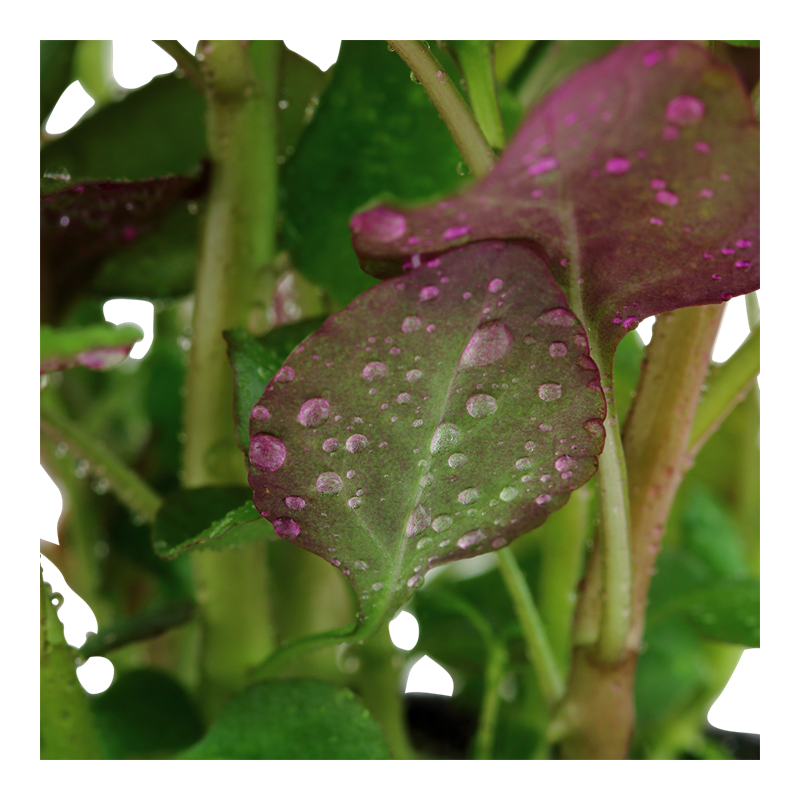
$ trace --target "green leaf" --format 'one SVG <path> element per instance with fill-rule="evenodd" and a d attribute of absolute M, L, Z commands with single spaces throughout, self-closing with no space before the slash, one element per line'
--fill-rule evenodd
<path fill-rule="evenodd" d="M 72 81 L 72 65 L 74 52 L 78 42 L 73 40 L 40 40 L 40 120 L 42 124 L 50 114 L 63 92 Z"/>
<path fill-rule="evenodd" d="M 683 610 L 697 630 L 705 637 L 719 641 L 755 648 L 760 647 L 760 585 L 758 579 L 749 578 L 741 579 L 723 579 L 710 586 L 683 597 L 680 606 L 677 610 Z"/>
<path fill-rule="evenodd" d="M 228 356 L 234 372 L 234 412 L 237 441 L 243 451 L 248 452 L 250 445 L 249 425 L 251 411 L 264 392 L 268 383 L 276 374 L 286 358 L 304 339 L 322 326 L 326 317 L 318 317 L 278 327 L 259 338 L 252 337 L 241 328 L 222 332 L 227 344 Z"/>
<path fill-rule="evenodd" d="M 155 78 L 145 86 L 129 93 L 120 101 L 108 104 L 70 130 L 62 137 L 44 147 L 41 152 L 41 167 L 43 172 L 62 167 L 71 175 L 84 178 L 137 180 L 172 174 L 190 173 L 207 154 L 206 136 L 203 122 L 205 111 L 204 99 L 188 80 L 168 75 Z"/>
<path fill-rule="evenodd" d="M 136 324 L 128 323 L 119 326 L 111 323 L 105 323 L 82 328 L 55 328 L 45 325 L 40 328 L 40 374 L 62 370 L 72 366 L 85 366 L 91 369 L 100 370 L 113 368 L 125 360 L 136 342 L 143 338 L 143 332 Z"/>
<path fill-rule="evenodd" d="M 359 760 L 392 758 L 381 730 L 364 705 L 350 690 L 311 680 L 283 680 L 254 684 L 236 695 L 227 705 L 202 741 L 179 757 L 184 759 L 205 760 Z"/>
<path fill-rule="evenodd" d="M 261 517 L 252 502 L 252 491 L 243 487 L 204 487 L 192 489 L 180 489 L 167 496 L 158 511 L 152 532 L 153 549 L 160 558 L 173 558 L 191 548 L 214 550 L 223 550 L 239 547 L 274 536 L 271 525 Z"/>
<path fill-rule="evenodd" d="M 456 171 L 461 158 L 445 126 L 423 89 L 410 80 L 407 66 L 380 41 L 344 41 L 329 86 L 320 99 L 318 110 L 296 146 L 297 150 L 283 171 L 285 225 L 283 235 L 298 270 L 308 279 L 324 288 L 336 301 L 345 304 L 376 282 L 361 273 L 351 247 L 347 222 L 354 210 L 386 191 L 405 201 L 421 200 L 453 190 L 466 182 Z"/>
<path fill-rule="evenodd" d="M 333 316 L 289 357 L 251 413 L 250 480 L 257 508 L 275 525 L 277 534 L 329 560 L 347 576 L 361 600 L 361 623 L 369 630 L 386 620 L 411 596 L 431 567 L 494 550 L 538 526 L 595 472 L 604 437 L 605 402 L 594 362 L 588 357 L 586 335 L 538 256 L 523 246 L 480 243 L 444 254 L 406 275 L 385 281 Z"/>
<path fill-rule="evenodd" d="M 204 735 L 204 727 L 200 714 L 186 690 L 170 676 L 153 670 L 143 669 L 124 673 L 103 693 L 92 698 L 91 705 L 101 733 L 107 758 L 114 759 L 141 758 L 162 758 L 192 745 Z"/>

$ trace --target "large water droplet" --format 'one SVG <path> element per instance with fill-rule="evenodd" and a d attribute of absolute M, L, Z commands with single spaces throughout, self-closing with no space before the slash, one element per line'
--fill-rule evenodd
<path fill-rule="evenodd" d="M 296 521 L 289 518 L 279 518 L 273 521 L 274 528 L 278 536 L 284 539 L 292 539 L 297 537 L 300 532 L 300 528 Z"/>
<path fill-rule="evenodd" d="M 412 369 L 407 372 L 405 378 L 410 382 L 415 382 L 419 380 L 422 376 L 422 372 L 417 369 Z"/>
<path fill-rule="evenodd" d="M 474 331 L 461 356 L 459 367 L 464 368 L 480 367 L 488 365 L 506 355 L 513 341 L 513 337 L 508 327 L 503 322 L 495 321 L 481 326 Z"/>
<path fill-rule="evenodd" d="M 455 448 L 458 444 L 461 437 L 461 433 L 458 427 L 451 423 L 442 423 L 437 428 L 432 438 L 430 449 L 431 454 L 446 452 Z"/>
<path fill-rule="evenodd" d="M 356 453 L 362 451 L 367 447 L 368 441 L 367 437 L 361 434 L 353 434 L 345 441 L 345 446 L 348 451 L 352 453 Z"/>
<path fill-rule="evenodd" d="M 466 549 L 477 544 L 485 539 L 484 533 L 480 530 L 474 530 L 457 539 L 457 546 L 462 549 Z"/>
<path fill-rule="evenodd" d="M 670 122 L 680 126 L 696 125 L 703 118 L 705 111 L 705 104 L 698 98 L 688 95 L 679 95 L 668 102 L 665 111 L 666 119 Z"/>
<path fill-rule="evenodd" d="M 500 495 L 500 499 L 505 502 L 509 502 L 516 498 L 518 494 L 518 490 L 512 486 L 507 486 L 501 490 Z"/>
<path fill-rule="evenodd" d="M 324 451 L 328 453 L 334 452 L 338 449 L 340 445 L 339 441 L 335 438 L 329 438 L 324 441 L 322 446 Z"/>
<path fill-rule="evenodd" d="M 317 397 L 309 399 L 302 404 L 297 416 L 297 421 L 306 427 L 317 427 L 327 420 L 330 416 L 331 408 L 330 404 L 326 399 Z"/>
<path fill-rule="evenodd" d="M 453 520 L 451 516 L 445 514 L 436 517 L 433 521 L 432 524 L 433 529 L 438 533 L 446 531 L 452 526 Z"/>
<path fill-rule="evenodd" d="M 258 468 L 265 471 L 274 472 L 282 466 L 286 457 L 286 448 L 281 440 L 273 436 L 265 434 L 258 434 L 252 438 L 249 453 L 250 462 Z"/>
<path fill-rule="evenodd" d="M 343 487 L 343 482 L 339 475 L 333 472 L 324 472 L 317 477 L 316 488 L 319 493 L 326 495 L 338 495 L 341 491 Z"/>
<path fill-rule="evenodd" d="M 403 321 L 401 325 L 401 329 L 403 333 L 411 333 L 420 330 L 422 326 L 422 322 L 420 318 L 416 316 L 407 316 Z"/>
<path fill-rule="evenodd" d="M 385 377 L 387 373 L 386 365 L 383 362 L 377 361 L 366 364 L 362 371 L 362 377 L 368 381 L 371 381 Z"/>
<path fill-rule="evenodd" d="M 431 525 L 431 517 L 427 510 L 422 506 L 418 505 L 411 514 L 406 524 L 405 532 L 407 537 L 412 537 L 420 533 L 426 529 Z"/>
<path fill-rule="evenodd" d="M 478 489 L 471 487 L 460 492 L 458 496 L 458 501 L 464 505 L 469 505 L 474 503 L 478 500 L 479 494 Z"/>
<path fill-rule="evenodd" d="M 454 453 L 449 457 L 448 462 L 449 466 L 454 469 L 457 469 L 461 467 L 466 463 L 467 459 L 466 455 L 462 453 Z"/>
<path fill-rule="evenodd" d="M 302 510 L 306 505 L 305 501 L 302 497 L 296 496 L 289 496 L 285 498 L 285 504 L 289 509 L 294 510 Z"/>
<path fill-rule="evenodd" d="M 555 467 L 559 472 L 563 472 L 575 468 L 576 462 L 571 457 L 567 456 L 561 456 L 555 460 Z"/>
<path fill-rule="evenodd" d="M 531 459 L 527 458 L 519 458 L 515 463 L 515 468 L 521 471 L 526 471 L 531 469 L 532 463 Z"/>
<path fill-rule="evenodd" d="M 545 312 L 539 316 L 536 322 L 554 326 L 563 327 L 570 327 L 577 324 L 577 319 L 573 313 L 567 308 L 556 308 Z"/>
<path fill-rule="evenodd" d="M 562 387 L 560 384 L 552 383 L 543 383 L 538 388 L 538 395 L 543 401 L 548 402 L 560 399 L 562 395 Z"/>
<path fill-rule="evenodd" d="M 411 397 L 409 393 L 403 392 L 398 395 L 396 400 L 398 404 L 405 404 L 411 401 Z"/>
<path fill-rule="evenodd" d="M 353 216 L 350 222 L 350 230 L 355 234 L 361 233 L 380 242 L 392 242 L 401 237 L 406 231 L 407 224 L 404 216 L 388 209 L 378 207 Z"/>
<path fill-rule="evenodd" d="M 466 402 L 466 411 L 474 418 L 481 418 L 492 415 L 497 412 L 497 401 L 491 395 L 483 394 L 471 396 Z"/>

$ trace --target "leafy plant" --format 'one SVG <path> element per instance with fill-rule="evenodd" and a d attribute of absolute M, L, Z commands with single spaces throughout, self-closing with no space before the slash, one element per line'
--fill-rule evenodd
<path fill-rule="evenodd" d="M 758 522 L 759 126 L 733 55 L 723 64 L 703 42 L 424 42 L 347 42 L 327 74 L 274 41 L 202 41 L 193 56 L 176 42 L 158 41 L 182 70 L 130 93 L 113 93 L 75 128 L 42 147 L 42 458 L 71 501 L 52 557 L 99 617 L 100 632 L 70 655 L 42 588 L 42 754 L 44 758 L 361 759 L 436 757 L 585 759 L 711 757 L 704 719 L 746 647 L 759 647 Z M 458 677 L 451 710 L 473 734 L 467 743 L 415 722 L 413 696 L 403 695 L 402 674 L 424 652 Z M 121 363 L 141 332 L 102 323 L 102 302 L 121 293 L 156 304 L 154 348 L 139 364 Z M 723 366 L 710 359 L 726 300 L 747 294 L 751 336 Z M 42 118 L 65 86 L 80 44 L 42 42 Z M 91 704 L 75 685 L 75 658 L 111 657 L 119 677 Z M 405 658 L 390 642 L 386 625 L 406 605 L 421 621 L 419 645 Z M 646 348 L 634 329 L 655 314 L 654 338 Z M 482 556 L 482 574 L 465 573 L 456 562 Z M 85 733 L 78 744 L 60 709 Z"/>

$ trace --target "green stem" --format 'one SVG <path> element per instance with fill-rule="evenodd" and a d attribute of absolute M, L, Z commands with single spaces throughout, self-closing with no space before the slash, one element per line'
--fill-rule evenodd
<path fill-rule="evenodd" d="M 153 40 L 155 44 L 176 60 L 178 67 L 183 73 L 195 86 L 201 93 L 205 92 L 205 83 L 200 69 L 200 65 L 196 58 L 176 40 Z"/>
<path fill-rule="evenodd" d="M 499 687 L 507 668 L 508 660 L 508 654 L 505 645 L 497 640 L 490 642 L 484 678 L 484 687 L 477 731 L 474 742 L 473 759 L 478 760 L 487 760 L 492 758 L 500 704 Z"/>
<path fill-rule="evenodd" d="M 65 442 L 72 454 L 89 462 L 95 475 L 105 478 L 114 492 L 123 504 L 149 522 L 153 522 L 161 502 L 160 496 L 143 480 L 100 442 L 95 440 L 67 417 L 43 401 L 40 411 L 40 424 L 42 432 L 56 443 Z"/>
<path fill-rule="evenodd" d="M 756 291 L 745 295 L 746 309 L 749 326 L 752 332 L 754 327 L 760 323 L 760 307 Z"/>
<path fill-rule="evenodd" d="M 498 551 L 499 565 L 500 572 L 513 603 L 518 620 L 521 626 L 528 658 L 536 673 L 545 700 L 553 707 L 564 694 L 564 682 L 546 635 L 544 627 L 533 600 L 530 590 L 513 554 L 507 547 Z"/>
<path fill-rule="evenodd" d="M 200 43 L 207 102 L 207 136 L 212 167 L 210 187 L 202 229 L 196 282 L 191 356 L 187 374 L 184 413 L 185 445 L 183 457 L 184 486 L 246 484 L 245 460 L 236 445 L 232 410 L 233 380 L 222 332 L 233 327 L 250 327 L 251 307 L 259 274 L 274 261 L 277 182 L 277 86 L 279 42 L 214 41 Z M 266 551 L 263 542 L 238 551 L 194 553 L 192 561 L 202 622 L 201 675 L 207 705 L 212 709 L 245 683 L 247 672 L 266 658 L 274 644 L 268 605 Z M 265 59 L 269 68 L 261 73 L 272 76 L 271 83 L 259 82 L 253 64 L 254 57 Z"/>
<path fill-rule="evenodd" d="M 450 44 L 456 55 L 460 69 L 465 79 L 472 109 L 477 121 L 489 144 L 497 150 L 505 147 L 506 139 L 498 102 L 493 53 L 495 42 L 484 40 L 453 41 Z"/>
<path fill-rule="evenodd" d="M 692 427 L 688 448 L 691 458 L 695 456 L 713 433 L 717 430 L 733 408 L 743 400 L 755 382 L 760 370 L 760 324 L 756 323 L 749 336 L 733 355 L 709 376 L 706 390 L 699 403 Z"/>
<path fill-rule="evenodd" d="M 494 162 L 493 152 L 471 110 L 438 61 L 428 48 L 418 41 L 410 40 L 387 40 L 389 44 L 410 68 L 430 98 L 447 127 L 459 151 L 472 172 L 477 178 L 481 178 L 490 171 Z"/>

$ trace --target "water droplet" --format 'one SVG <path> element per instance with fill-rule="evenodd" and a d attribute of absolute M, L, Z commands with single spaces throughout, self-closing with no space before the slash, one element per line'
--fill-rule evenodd
<path fill-rule="evenodd" d="M 283 382 L 287 383 L 293 381 L 295 377 L 295 372 L 290 366 L 284 365 L 279 369 L 274 378 L 275 382 Z"/>
<path fill-rule="evenodd" d="M 339 441 L 335 438 L 327 438 L 323 443 L 322 447 L 324 451 L 328 453 L 332 453 L 339 449 Z"/>
<path fill-rule="evenodd" d="M 491 280 L 488 286 L 488 291 L 491 293 L 498 293 L 502 291 L 504 287 L 504 283 L 502 279 L 498 278 Z"/>
<path fill-rule="evenodd" d="M 531 441 L 527 441 L 525 445 L 525 449 L 530 452 L 534 450 L 536 446 L 535 442 Z"/>
<path fill-rule="evenodd" d="M 627 172 L 630 168 L 630 163 L 627 158 L 616 157 L 608 160 L 605 166 L 606 172 L 610 174 L 622 174 Z"/>
<path fill-rule="evenodd" d="M 361 434 L 353 434 L 345 441 L 345 446 L 348 451 L 352 453 L 356 453 L 362 451 L 367 447 L 368 443 L 367 437 Z"/>
<path fill-rule="evenodd" d="M 571 457 L 567 456 L 563 456 L 556 459 L 554 466 L 560 472 L 574 468 L 576 462 Z"/>
<path fill-rule="evenodd" d="M 355 470 L 350 469 L 346 474 L 346 478 L 350 479 L 354 478 L 356 474 Z"/>
<path fill-rule="evenodd" d="M 421 419 L 417 419 L 413 421 L 412 426 L 416 428 L 422 426 L 423 422 L 423 420 Z"/>
<path fill-rule="evenodd" d="M 537 323 L 541 323 L 554 326 L 563 327 L 570 327 L 577 324 L 577 319 L 573 313 L 567 308 L 556 308 L 545 312 L 537 318 Z"/>
<path fill-rule="evenodd" d="M 361 233 L 380 242 L 388 243 L 396 240 L 405 234 L 407 224 L 404 216 L 388 209 L 378 207 L 353 216 L 350 222 L 350 230 L 356 234 Z"/>
<path fill-rule="evenodd" d="M 421 574 L 417 574 L 409 578 L 406 583 L 409 588 L 412 588 L 418 584 L 420 584 L 425 580 Z"/>
<path fill-rule="evenodd" d="M 518 490 L 512 486 L 507 486 L 501 490 L 500 495 L 500 499 L 505 502 L 509 502 L 516 498 L 518 494 Z"/>
<path fill-rule="evenodd" d="M 301 510 L 305 507 L 306 503 L 302 497 L 296 496 L 289 496 L 285 498 L 285 504 L 289 509 L 297 511 L 297 510 Z"/>
<path fill-rule="evenodd" d="M 317 477 L 316 488 L 319 493 L 326 495 L 338 495 L 341 491 L 343 487 L 343 482 L 339 475 L 333 472 L 324 472 Z"/>
<path fill-rule="evenodd" d="M 490 395 L 486 394 L 472 395 L 466 402 L 466 411 L 474 418 L 481 418 L 495 414 L 497 410 L 497 401 Z"/>
<path fill-rule="evenodd" d="M 362 371 L 362 377 L 368 381 L 371 381 L 385 377 L 387 370 L 385 363 L 379 361 L 375 361 L 367 364 Z"/>
<path fill-rule="evenodd" d="M 459 367 L 463 369 L 489 365 L 507 354 L 513 341 L 513 337 L 510 330 L 504 323 L 496 321 L 483 324 L 475 330 L 461 355 Z"/>
<path fill-rule="evenodd" d="M 746 260 L 740 260 L 735 262 L 734 266 L 737 268 L 746 268 L 751 266 L 751 262 Z"/>
<path fill-rule="evenodd" d="M 292 539 L 297 537 L 300 532 L 300 528 L 296 521 L 289 518 L 279 518 L 273 521 L 274 528 L 278 536 L 284 539 Z"/>
<path fill-rule="evenodd" d="M 506 546 L 507 540 L 503 537 L 498 537 L 492 541 L 492 547 L 496 548 L 500 548 Z"/>
<path fill-rule="evenodd" d="M 735 243 L 738 248 L 743 249 L 752 246 L 752 241 L 747 239 L 738 239 Z"/>
<path fill-rule="evenodd" d="M 270 415 L 268 409 L 261 405 L 257 405 L 253 407 L 250 415 L 252 419 L 263 420 L 268 419 Z"/>
<path fill-rule="evenodd" d="M 694 145 L 695 151 L 702 153 L 706 153 L 710 152 L 710 145 L 703 141 L 697 141 Z"/>
<path fill-rule="evenodd" d="M 422 376 L 422 372 L 416 369 L 412 369 L 407 372 L 405 378 L 410 382 L 415 382 L 419 380 Z"/>
<path fill-rule="evenodd" d="M 661 190 L 656 195 L 656 200 L 661 203 L 668 206 L 675 206 L 678 204 L 679 200 L 678 196 L 674 193 L 667 190 Z"/>
<path fill-rule="evenodd" d="M 428 301 L 437 298 L 439 295 L 439 289 L 435 286 L 429 285 L 422 288 L 419 296 L 421 301 Z"/>
<path fill-rule="evenodd" d="M 552 157 L 543 157 L 529 166 L 526 171 L 528 175 L 534 176 L 552 171 L 558 168 L 559 164 L 556 158 Z"/>
<path fill-rule="evenodd" d="M 451 450 L 457 446 L 461 437 L 461 433 L 458 427 L 451 423 L 442 423 L 437 428 L 433 436 L 430 447 L 430 452 L 434 454 Z"/>
<path fill-rule="evenodd" d="M 354 568 L 358 569 L 365 572 L 368 567 L 367 563 L 362 560 L 356 560 L 353 564 Z"/>
<path fill-rule="evenodd" d="M 252 438 L 249 453 L 250 462 L 258 468 L 264 471 L 274 472 L 282 466 L 286 457 L 286 448 L 281 440 L 273 436 L 265 434 L 258 434 Z"/>
<path fill-rule="evenodd" d="M 297 421 L 304 426 L 313 428 L 319 426 L 329 418 L 331 411 L 330 403 L 326 399 L 317 397 L 309 399 L 302 404 L 297 416 Z"/>
<path fill-rule="evenodd" d="M 559 342 L 553 342 L 549 347 L 549 352 L 550 356 L 554 358 L 558 358 L 566 356 L 568 351 L 566 344 Z"/>
<path fill-rule="evenodd" d="M 696 125 L 703 118 L 705 111 L 705 104 L 698 98 L 688 95 L 679 95 L 669 101 L 666 107 L 665 112 L 666 119 L 670 122 L 680 126 Z"/>
<path fill-rule="evenodd" d="M 412 512 L 406 524 L 405 532 L 407 537 L 412 537 L 427 529 L 431 524 L 431 517 L 427 510 L 419 504 Z"/>
<path fill-rule="evenodd" d="M 453 240 L 469 234 L 471 230 L 471 226 L 467 225 L 463 225 L 461 226 L 456 226 L 448 228 L 444 231 L 443 236 L 444 240 Z"/>
<path fill-rule="evenodd" d="M 457 539 L 457 546 L 462 549 L 466 549 L 477 544 L 485 539 L 484 533 L 480 530 L 474 530 Z"/>
<path fill-rule="evenodd" d="M 456 170 L 459 175 L 465 176 L 472 173 L 468 165 L 464 161 L 459 161 L 457 165 Z"/>
<path fill-rule="evenodd" d="M 543 383 L 538 388 L 538 395 L 543 401 L 548 402 L 560 399 L 562 395 L 562 387 L 560 384 L 552 383 Z"/>
<path fill-rule="evenodd" d="M 448 462 L 449 466 L 454 469 L 457 469 L 461 467 L 466 463 L 467 459 L 466 455 L 462 453 L 454 453 L 449 457 Z"/>
<path fill-rule="evenodd" d="M 477 488 L 471 487 L 460 492 L 458 496 L 458 501 L 465 506 L 477 502 L 479 495 Z"/>
<path fill-rule="evenodd" d="M 433 528 L 438 534 L 447 530 L 453 525 L 453 518 L 447 514 L 438 516 L 433 520 L 432 525 Z"/>
<path fill-rule="evenodd" d="M 526 471 L 531 469 L 532 463 L 531 459 L 527 458 L 519 458 L 515 463 L 515 468 L 521 471 Z"/>
<path fill-rule="evenodd" d="M 403 392 L 398 395 L 396 400 L 398 404 L 405 404 L 411 401 L 411 397 L 410 394 Z"/>
<path fill-rule="evenodd" d="M 422 326 L 422 322 L 418 316 L 407 316 L 403 321 L 401 325 L 401 329 L 403 333 L 411 333 L 420 330 Z"/>
<path fill-rule="evenodd" d="M 543 494 L 535 498 L 535 502 L 540 505 L 545 503 L 551 500 L 551 496 L 548 494 Z"/>
<path fill-rule="evenodd" d="M 650 187 L 654 190 L 662 190 L 666 188 L 666 182 L 662 179 L 655 178 L 657 179 L 652 179 L 650 183 Z"/>

